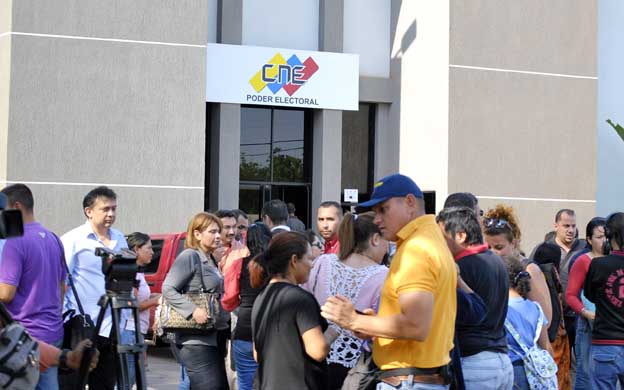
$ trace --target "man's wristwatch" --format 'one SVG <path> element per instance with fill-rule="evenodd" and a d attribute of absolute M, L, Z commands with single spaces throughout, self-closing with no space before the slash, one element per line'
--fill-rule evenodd
<path fill-rule="evenodd" d="M 68 352 L 69 354 L 70 350 L 68 349 L 63 349 L 60 354 L 58 360 L 58 368 L 62 370 L 68 370 L 69 368 L 67 365 Z"/>

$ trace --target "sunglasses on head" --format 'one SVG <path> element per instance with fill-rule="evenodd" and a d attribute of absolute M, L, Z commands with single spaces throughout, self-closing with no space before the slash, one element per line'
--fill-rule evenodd
<path fill-rule="evenodd" d="M 511 228 L 511 227 L 507 221 L 503 219 L 493 218 L 488 218 L 484 219 L 483 224 L 486 228 L 499 228 L 497 229 L 506 228 Z"/>

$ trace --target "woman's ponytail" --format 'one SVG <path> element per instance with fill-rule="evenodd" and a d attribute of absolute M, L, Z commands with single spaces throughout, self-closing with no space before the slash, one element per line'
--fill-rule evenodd
<path fill-rule="evenodd" d="M 268 276 L 265 268 L 263 264 L 265 263 L 265 256 L 264 251 L 253 258 L 248 264 L 248 268 L 250 279 L 250 283 L 253 288 L 259 288 L 263 287 L 268 281 Z"/>
<path fill-rule="evenodd" d="M 339 254 L 338 255 L 341 260 L 343 260 L 353 253 L 356 245 L 355 238 L 354 226 L 355 222 L 355 216 L 351 212 L 347 212 L 344 216 L 340 224 L 338 232 L 338 237 L 340 244 Z"/>

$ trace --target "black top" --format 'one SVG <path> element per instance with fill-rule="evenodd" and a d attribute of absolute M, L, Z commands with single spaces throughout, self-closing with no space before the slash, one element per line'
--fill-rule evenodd
<path fill-rule="evenodd" d="M 468 286 L 483 299 L 488 310 L 483 320 L 479 322 L 470 324 L 461 324 L 456 328 L 456 332 L 462 357 L 470 356 L 485 351 L 507 353 L 507 342 L 504 324 L 507 312 L 509 288 L 508 273 L 502 259 L 490 250 L 484 250 L 478 253 L 470 254 L 457 260 L 461 276 Z"/>
<path fill-rule="evenodd" d="M 624 252 L 615 251 L 610 256 L 592 259 L 584 284 L 584 295 L 596 305 L 596 315 L 592 335 L 592 344 L 624 344 Z"/>
<path fill-rule="evenodd" d="M 259 361 L 256 376 L 257 384 L 253 387 L 260 390 L 287 389 L 309 390 L 324 389 L 326 384 L 326 363 L 316 361 L 306 354 L 301 334 L 319 325 L 325 331 L 327 324 L 320 314 L 320 308 L 313 295 L 299 287 L 291 284 L 278 282 L 270 284 L 259 294 L 253 306 L 252 315 L 252 321 L 253 337 Z"/>
<path fill-rule="evenodd" d="M 251 287 L 248 267 L 251 257 L 247 257 L 243 261 L 240 277 L 240 301 L 238 309 L 238 320 L 233 335 L 233 339 L 248 341 L 252 341 L 252 331 L 251 326 L 252 308 L 257 296 L 263 290 L 259 289 L 255 289 Z"/>

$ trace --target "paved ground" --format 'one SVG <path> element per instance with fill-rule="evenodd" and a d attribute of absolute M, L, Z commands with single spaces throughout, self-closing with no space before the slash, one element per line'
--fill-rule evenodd
<path fill-rule="evenodd" d="M 177 390 L 180 376 L 180 368 L 173 356 L 168 346 L 161 347 L 149 346 L 147 359 L 148 365 L 146 373 L 148 386 L 148 390 Z M 228 370 L 228 376 L 230 379 L 230 389 L 235 390 L 233 385 L 234 379 L 233 373 Z"/>

